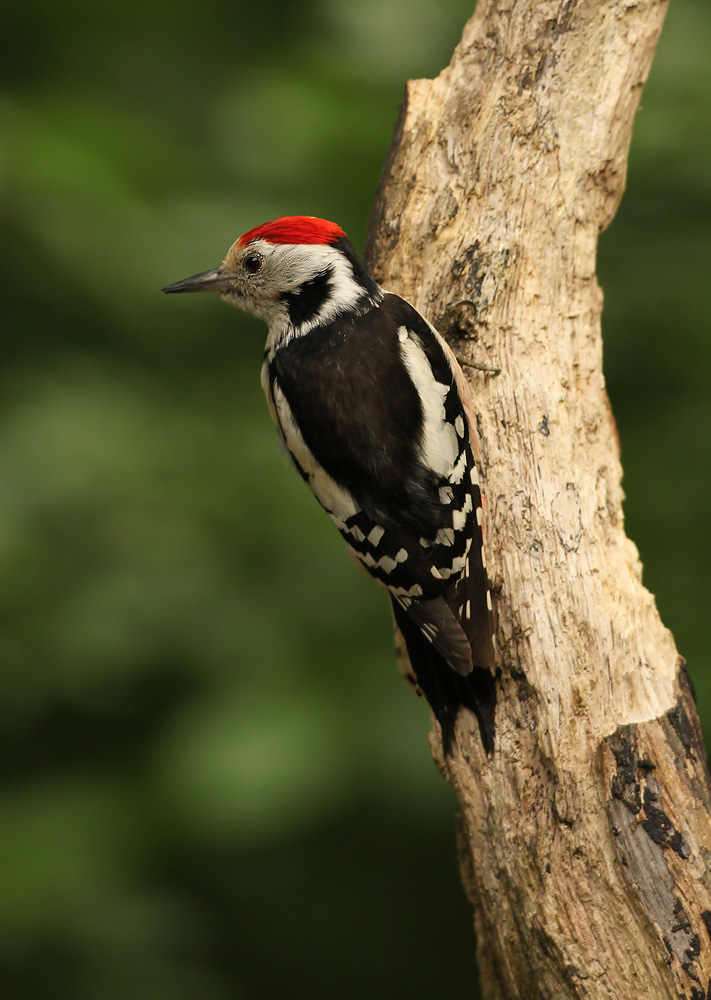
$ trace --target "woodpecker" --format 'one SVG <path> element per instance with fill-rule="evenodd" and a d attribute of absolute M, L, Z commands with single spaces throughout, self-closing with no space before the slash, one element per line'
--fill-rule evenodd
<path fill-rule="evenodd" d="M 478 442 L 467 384 L 451 350 L 431 324 L 404 299 L 381 288 L 367 272 L 339 225 L 314 217 L 296 216 L 275 219 L 248 231 L 233 244 L 221 265 L 164 287 L 166 293 L 209 291 L 267 322 L 268 330 L 261 380 L 283 449 L 364 568 L 387 588 L 420 686 L 433 686 L 432 671 L 453 671 L 463 679 L 477 667 L 489 672 L 494 658 L 491 624 L 491 604 L 481 532 L 482 503 L 478 466 Z M 424 649 L 429 665 L 418 670 Z"/>

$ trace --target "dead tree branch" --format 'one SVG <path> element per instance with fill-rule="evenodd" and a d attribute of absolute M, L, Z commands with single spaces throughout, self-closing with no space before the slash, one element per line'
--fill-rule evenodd
<path fill-rule="evenodd" d="M 598 233 L 612 220 L 623 191 L 633 120 L 666 8 L 660 0 L 480 0 L 449 66 L 436 80 L 410 81 L 371 219 L 367 262 L 381 283 L 408 298 L 440 327 L 458 353 L 501 369 L 500 375 L 468 371 L 481 434 L 486 507 L 485 534 L 496 603 L 499 659 L 495 751 L 486 755 L 474 716 L 460 712 L 455 750 L 445 757 L 435 723 L 431 739 L 434 756 L 459 799 L 461 872 L 475 912 L 480 967 L 486 1000 L 596 998 L 620 1000 L 700 1000 L 711 995 L 711 896 L 707 866 L 711 842 L 709 779 L 696 711 L 683 663 L 644 586 L 636 548 L 624 535 L 619 447 L 602 375 L 601 294 L 594 272 Z"/>

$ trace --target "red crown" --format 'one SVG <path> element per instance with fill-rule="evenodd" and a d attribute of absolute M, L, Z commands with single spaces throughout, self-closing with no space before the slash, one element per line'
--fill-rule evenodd
<path fill-rule="evenodd" d="M 260 239 L 279 244 L 327 244 L 332 243 L 345 236 L 344 231 L 336 224 L 319 218 L 308 216 L 289 216 L 279 218 L 256 227 L 242 235 L 237 243 L 241 247 L 255 240 Z"/>

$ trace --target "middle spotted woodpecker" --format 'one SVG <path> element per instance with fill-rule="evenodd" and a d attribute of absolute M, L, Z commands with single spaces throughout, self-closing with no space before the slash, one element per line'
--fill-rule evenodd
<path fill-rule="evenodd" d="M 416 641 L 424 638 L 435 656 L 464 677 L 476 667 L 489 669 L 493 664 L 491 609 L 481 531 L 482 503 L 478 470 L 478 443 L 468 390 L 461 370 L 443 338 L 406 300 L 381 288 L 365 270 L 340 226 L 315 217 L 283 217 L 249 230 L 234 243 L 220 266 L 165 287 L 164 292 L 216 291 L 228 302 L 264 319 L 269 326 L 261 380 L 282 443 L 299 472 L 364 567 L 387 588 L 419 682 Z"/>

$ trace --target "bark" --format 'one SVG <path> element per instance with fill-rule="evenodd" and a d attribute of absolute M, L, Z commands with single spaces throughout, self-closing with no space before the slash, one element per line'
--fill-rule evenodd
<path fill-rule="evenodd" d="M 637 551 L 624 534 L 618 442 L 602 376 L 601 293 L 594 274 L 597 234 L 611 221 L 622 194 L 633 119 L 666 7 L 656 0 L 480 0 L 449 66 L 437 79 L 409 82 L 373 211 L 367 250 L 368 264 L 379 281 L 408 298 L 436 323 L 458 354 L 501 368 L 500 376 L 473 371 L 469 378 L 481 436 L 486 544 L 497 619 L 498 669 L 494 751 L 487 755 L 473 714 L 460 712 L 452 754 L 444 754 L 435 720 L 430 745 L 458 800 L 460 854 L 464 885 L 474 906 L 480 971 L 486 1000 L 587 997 L 632 1000 L 711 997 L 711 897 L 707 861 L 711 847 L 709 778 L 696 710 L 683 663 L 644 586 Z"/>

